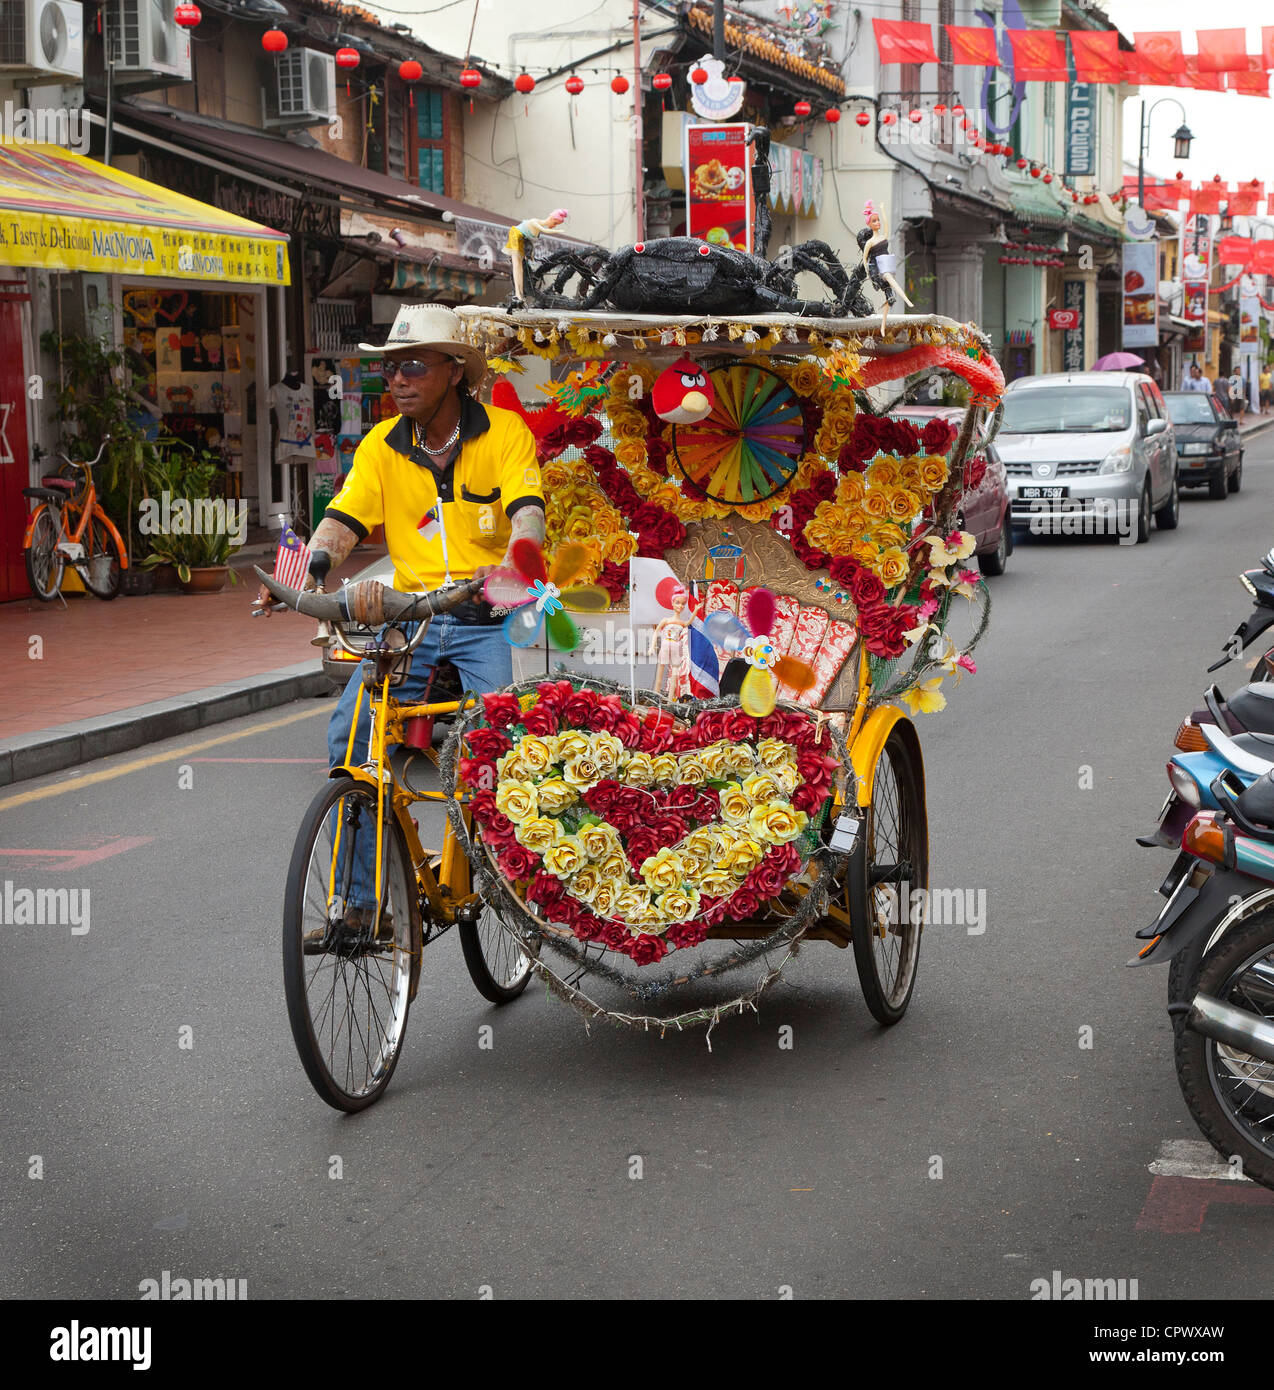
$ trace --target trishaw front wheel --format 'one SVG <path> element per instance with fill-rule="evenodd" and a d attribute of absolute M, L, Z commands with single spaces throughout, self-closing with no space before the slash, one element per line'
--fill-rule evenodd
<path fill-rule="evenodd" d="M 288 874 L 284 912 L 283 955 L 285 991 L 293 1038 L 306 1073 L 321 1098 L 346 1113 L 361 1110 L 376 1101 L 389 1083 L 400 1054 L 421 946 L 421 928 L 416 883 L 398 825 L 386 804 L 380 834 L 379 901 L 376 892 L 377 797 L 375 788 L 341 777 L 324 786 L 308 808 L 296 841 Z"/>
<path fill-rule="evenodd" d="M 525 989 L 533 972 L 532 960 L 517 937 L 505 927 L 496 911 L 487 905 L 476 921 L 459 921 L 458 929 L 465 961 L 474 984 L 483 997 L 495 1004 L 504 1004 L 516 999 Z"/>
<path fill-rule="evenodd" d="M 922 926 L 928 897 L 927 830 L 922 762 L 910 726 L 900 723 L 889 734 L 875 767 L 870 806 L 846 871 L 846 896 L 852 924 L 852 942 L 860 981 L 869 1010 L 882 1026 L 899 1022 L 908 1007 L 915 984 Z"/>

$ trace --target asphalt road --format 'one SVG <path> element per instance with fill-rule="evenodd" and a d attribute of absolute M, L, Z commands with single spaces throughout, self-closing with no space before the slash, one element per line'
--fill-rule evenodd
<path fill-rule="evenodd" d="M 91 891 L 91 930 L 6 925 L 0 1013 L 0 1296 L 135 1298 L 145 1278 L 245 1278 L 249 1298 L 370 1296 L 531 1297 L 1029 1297 L 1034 1278 L 1137 1279 L 1139 1296 L 1271 1297 L 1274 1196 L 1248 1184 L 1151 1174 L 1168 1141 L 1202 1142 L 1181 1101 L 1173 1072 L 1164 969 L 1126 971 L 1134 930 L 1152 917 L 1168 856 L 1132 843 L 1155 820 L 1173 731 L 1204 685 L 1204 669 L 1248 606 L 1234 575 L 1274 541 L 1274 434 L 1249 445 L 1243 493 L 1222 503 L 1187 497 L 1179 530 L 1139 547 L 1072 539 L 1022 543 L 994 588 L 992 627 L 944 714 L 923 717 L 934 886 L 986 891 L 985 932 L 948 927 L 927 931 L 914 1003 L 900 1026 L 881 1032 L 863 1006 L 850 952 L 813 942 L 752 1016 L 718 1025 L 709 1052 L 700 1033 L 659 1038 L 593 1025 L 537 990 L 497 1011 L 472 989 L 454 935 L 430 949 L 401 1064 L 382 1102 L 346 1119 L 317 1100 L 296 1059 L 284 1011 L 278 946 L 283 877 L 297 820 L 322 775 L 324 700 L 299 704 L 23 786 L 0 797 L 0 880 Z"/>

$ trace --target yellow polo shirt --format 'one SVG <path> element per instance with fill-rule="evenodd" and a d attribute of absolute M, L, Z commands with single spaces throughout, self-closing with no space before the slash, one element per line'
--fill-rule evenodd
<path fill-rule="evenodd" d="M 445 582 L 448 570 L 453 581 L 470 578 L 481 565 L 498 565 L 506 553 L 511 531 L 510 518 L 523 505 L 544 505 L 534 439 L 518 414 L 466 398 L 462 399 L 459 455 L 441 474 L 435 472 L 414 440 L 411 420 L 401 415 L 377 424 L 359 445 L 345 483 L 325 512 L 363 537 L 383 523 L 388 551 L 395 564 L 394 588 L 406 592 L 433 590 Z"/>

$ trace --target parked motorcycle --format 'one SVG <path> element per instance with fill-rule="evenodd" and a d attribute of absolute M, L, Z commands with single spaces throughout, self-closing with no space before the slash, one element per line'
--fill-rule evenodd
<path fill-rule="evenodd" d="M 1274 547 L 1262 558 L 1261 568 L 1246 571 L 1239 576 L 1241 583 L 1254 600 L 1253 610 L 1226 642 L 1223 656 L 1208 668 L 1209 673 L 1215 672 L 1240 656 L 1252 642 L 1274 624 Z M 1274 648 L 1270 648 L 1257 668 L 1256 681 L 1274 680 Z"/>
<path fill-rule="evenodd" d="M 1174 1021 L 1176 1070 L 1186 1104 L 1201 1131 L 1227 1160 L 1240 1159 L 1245 1176 L 1274 1189 L 1274 773 L 1271 769 L 1246 786 L 1231 772 L 1222 772 L 1208 789 L 1219 810 L 1196 813 L 1183 831 L 1180 853 L 1159 890 L 1167 900 L 1155 922 L 1136 933 L 1146 944 L 1129 966 L 1198 959 L 1198 968 L 1170 973 L 1168 1009 Z"/>

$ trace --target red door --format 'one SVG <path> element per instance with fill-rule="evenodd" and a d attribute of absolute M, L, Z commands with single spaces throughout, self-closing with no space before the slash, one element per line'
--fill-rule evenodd
<path fill-rule="evenodd" d="M 29 483 L 23 319 L 23 303 L 26 299 L 25 283 L 19 282 L 22 296 L 5 292 L 10 286 L 0 281 L 0 343 L 5 347 L 0 353 L 0 601 L 25 597 L 30 593 L 25 573 L 22 546 L 29 508 L 21 490 Z"/>

